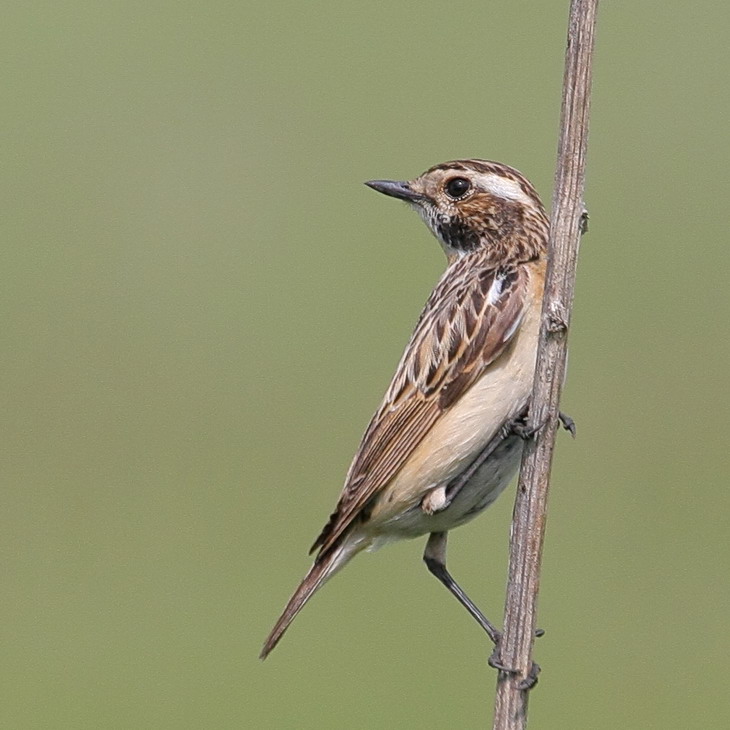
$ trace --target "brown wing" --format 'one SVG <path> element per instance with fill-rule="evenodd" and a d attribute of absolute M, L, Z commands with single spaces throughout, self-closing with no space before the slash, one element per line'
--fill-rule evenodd
<path fill-rule="evenodd" d="M 529 274 L 525 267 L 501 269 L 475 269 L 474 262 L 465 257 L 450 267 L 429 298 L 383 402 L 367 428 L 349 471 L 337 507 L 310 552 L 321 546 L 320 555 L 329 550 L 373 497 L 392 480 L 439 417 L 449 409 L 503 351 L 521 325 Z"/>

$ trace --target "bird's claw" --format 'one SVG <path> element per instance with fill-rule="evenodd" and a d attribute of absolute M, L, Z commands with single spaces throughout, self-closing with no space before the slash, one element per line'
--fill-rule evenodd
<path fill-rule="evenodd" d="M 518 689 L 522 691 L 528 691 L 535 687 L 538 682 L 539 674 L 541 670 L 540 665 L 533 661 L 530 670 L 525 678 L 518 684 Z"/>
<path fill-rule="evenodd" d="M 527 691 L 533 688 L 538 682 L 538 678 L 541 668 L 536 662 L 532 662 L 531 668 L 524 679 L 519 682 L 518 689 L 522 691 Z M 497 646 L 488 660 L 488 665 L 502 672 L 513 675 L 519 673 L 519 670 L 507 666 L 502 663 L 498 647 Z"/>
<path fill-rule="evenodd" d="M 581 214 L 579 221 L 579 231 L 581 235 L 585 235 L 589 229 L 589 221 L 590 217 L 587 209 L 584 209 Z"/>
<path fill-rule="evenodd" d="M 537 426 L 528 426 L 524 418 L 520 418 L 513 421 L 506 426 L 506 435 L 516 435 L 521 439 L 527 441 L 536 435 L 544 425 L 545 421 Z"/>
<path fill-rule="evenodd" d="M 500 671 L 511 673 L 517 671 L 507 666 L 502 663 L 499 642 L 497 642 L 493 651 L 487 661 L 489 666 Z"/>
<path fill-rule="evenodd" d="M 500 632 L 497 636 L 493 652 L 488 659 L 488 665 L 502 672 L 513 675 L 520 673 L 520 670 L 505 665 L 501 658 L 501 653 L 502 633 Z M 538 682 L 538 676 L 541 670 L 540 665 L 533 661 L 530 669 L 526 676 L 518 685 L 518 690 L 525 691 L 532 689 Z M 541 637 L 546 632 L 542 629 L 538 629 L 534 632 L 536 637 Z"/>
<path fill-rule="evenodd" d="M 561 411 L 559 413 L 559 419 L 564 429 L 570 433 L 573 438 L 576 438 L 576 433 L 577 433 L 575 421 L 568 415 Z"/>
<path fill-rule="evenodd" d="M 545 426 L 547 419 L 544 420 L 539 424 L 535 426 L 528 426 L 524 418 L 520 418 L 513 421 L 504 427 L 504 438 L 513 434 L 526 441 L 532 438 Z M 575 421 L 568 415 L 559 410 L 558 417 L 563 428 L 569 432 L 574 439 L 577 433 Z"/>

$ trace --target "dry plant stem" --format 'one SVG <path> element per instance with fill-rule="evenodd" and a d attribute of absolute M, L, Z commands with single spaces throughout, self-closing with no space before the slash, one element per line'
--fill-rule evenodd
<path fill-rule="evenodd" d="M 565 67 L 558 158 L 553 198 L 548 267 L 543 305 L 540 340 L 531 405 L 527 423 L 528 429 L 543 426 L 525 445 L 515 504 L 510 545 L 510 561 L 503 636 L 500 657 L 502 665 L 516 669 L 514 673 L 499 671 L 493 730 L 521 730 L 527 726 L 528 692 L 523 684 L 531 669 L 550 470 L 558 422 L 559 402 L 565 370 L 568 329 L 573 301 L 576 266 L 584 204 L 583 199 L 585 160 L 587 144 L 592 58 L 597 0 L 571 0 Z"/>

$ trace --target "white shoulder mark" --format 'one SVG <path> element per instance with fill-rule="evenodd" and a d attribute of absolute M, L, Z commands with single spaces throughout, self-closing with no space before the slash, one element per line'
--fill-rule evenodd
<path fill-rule="evenodd" d="M 494 278 L 487 294 L 487 301 L 488 305 L 493 306 L 498 302 L 504 290 L 504 285 L 506 278 L 504 273 L 499 272 Z"/>

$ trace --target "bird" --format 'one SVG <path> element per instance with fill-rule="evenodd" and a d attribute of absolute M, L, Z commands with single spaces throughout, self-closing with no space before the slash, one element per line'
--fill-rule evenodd
<path fill-rule="evenodd" d="M 473 518 L 494 502 L 518 470 L 525 439 L 524 420 L 531 394 L 538 344 L 547 255 L 549 220 L 535 187 L 517 170 L 500 162 L 478 159 L 460 159 L 436 165 L 410 181 L 372 180 L 364 184 L 415 209 L 446 254 L 447 266 L 427 301 L 382 402 L 365 431 L 349 469 L 336 508 L 309 551 L 317 556 L 265 641 L 260 656 L 266 658 L 312 595 L 361 551 L 375 549 L 391 541 L 428 535 L 423 559 L 429 571 L 438 578 L 476 620 L 497 648 L 502 636 L 452 577 L 446 566 L 447 534 Z"/>

